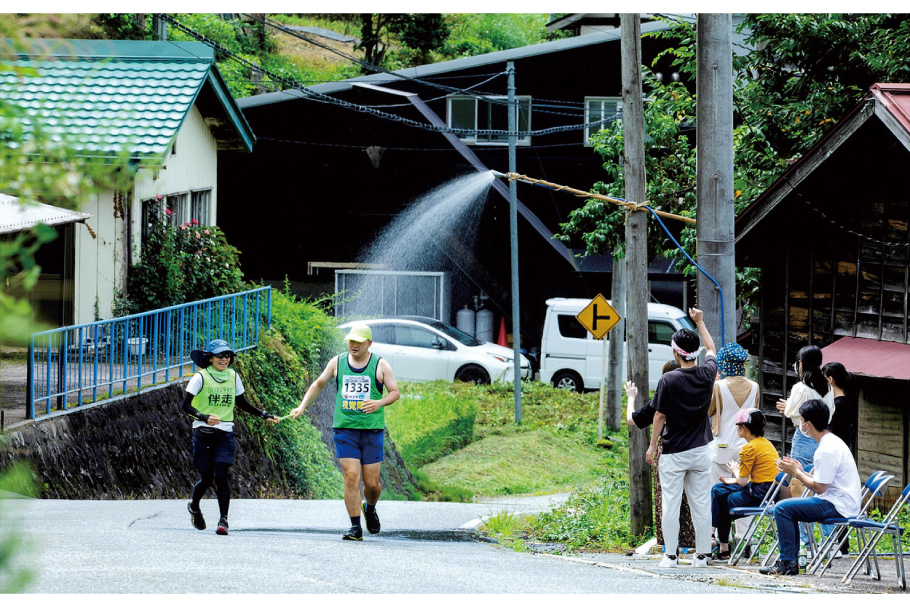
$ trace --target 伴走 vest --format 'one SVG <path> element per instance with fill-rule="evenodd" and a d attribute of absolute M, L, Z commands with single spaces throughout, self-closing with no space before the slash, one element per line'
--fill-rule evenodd
<path fill-rule="evenodd" d="M 229 368 L 224 371 L 216 371 L 209 368 L 199 370 L 203 380 L 203 386 L 199 393 L 194 397 L 192 403 L 194 408 L 202 414 L 209 415 L 215 415 L 223 422 L 232 422 L 234 418 L 234 410 L 236 386 L 236 372 Z"/>

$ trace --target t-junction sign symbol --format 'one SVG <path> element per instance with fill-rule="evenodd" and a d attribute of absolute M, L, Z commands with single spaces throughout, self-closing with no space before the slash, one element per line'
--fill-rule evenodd
<path fill-rule="evenodd" d="M 621 319 L 616 311 L 600 293 L 591 300 L 591 301 L 576 317 L 579 322 L 592 334 L 595 339 L 602 339 Z"/>

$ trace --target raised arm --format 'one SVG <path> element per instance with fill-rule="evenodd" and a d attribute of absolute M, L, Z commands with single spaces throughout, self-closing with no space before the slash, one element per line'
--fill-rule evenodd
<path fill-rule="evenodd" d="M 689 308 L 689 315 L 695 324 L 703 344 L 706 350 L 706 354 L 716 356 L 716 346 L 703 320 L 703 313 L 700 309 L 694 308 Z"/>

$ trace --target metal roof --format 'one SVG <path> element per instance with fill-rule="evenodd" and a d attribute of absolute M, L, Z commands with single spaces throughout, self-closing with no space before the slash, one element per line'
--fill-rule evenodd
<path fill-rule="evenodd" d="M 0 70 L 0 97 L 25 109 L 27 116 L 38 119 L 47 130 L 72 140 L 74 145 L 83 155 L 103 157 L 127 151 L 131 158 L 150 159 L 164 155 L 204 86 L 210 86 L 244 145 L 251 151 L 254 135 L 215 67 L 214 50 L 205 43 L 90 40 L 26 40 L 24 47 L 10 40 L 0 40 L 0 45 L 16 57 L 4 62 Z"/>
<path fill-rule="evenodd" d="M 32 227 L 40 223 L 54 225 L 78 222 L 82 222 L 91 217 L 90 214 L 73 211 L 40 203 L 21 203 L 18 198 L 0 193 L 0 234 L 16 232 Z"/>
<path fill-rule="evenodd" d="M 407 78 L 427 78 L 435 75 L 478 67 L 610 42 L 619 43 L 621 36 L 620 29 L 580 36 L 453 60 L 397 70 L 392 73 Z M 314 85 L 308 88 L 320 93 L 328 94 L 351 89 L 355 83 L 384 84 L 405 81 L 389 73 L 378 73 L 335 82 Z M 248 97 L 238 100 L 238 105 L 242 108 L 252 107 L 292 100 L 296 98 L 306 98 L 306 94 L 298 90 L 287 90 Z M 643 23 L 641 29 L 642 34 L 669 29 L 669 25 L 663 22 Z"/>
<path fill-rule="evenodd" d="M 894 116 L 906 131 L 910 133 L 910 84 L 882 83 L 872 85 L 870 94 L 878 99 L 889 113 Z"/>
<path fill-rule="evenodd" d="M 844 337 L 822 349 L 824 362 L 841 362 L 847 370 L 855 375 L 879 378 L 890 378 L 904 380 L 910 380 L 910 345 L 864 338 Z"/>

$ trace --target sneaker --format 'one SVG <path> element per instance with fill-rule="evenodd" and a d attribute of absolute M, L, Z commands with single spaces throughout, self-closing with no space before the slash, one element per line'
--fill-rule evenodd
<path fill-rule="evenodd" d="M 763 567 L 759 569 L 761 574 L 770 575 L 799 575 L 799 567 L 797 563 L 788 561 L 778 560 L 773 566 Z"/>
<path fill-rule="evenodd" d="M 670 555 L 664 554 L 662 559 L 658 567 L 665 568 L 675 568 L 678 566 L 677 559 L 676 555 Z"/>
<path fill-rule="evenodd" d="M 358 526 L 356 527 L 352 526 L 342 537 L 343 540 L 362 541 L 363 535 L 362 528 Z"/>
<path fill-rule="evenodd" d="M 215 534 L 222 535 L 228 535 L 228 529 L 229 525 L 226 517 L 221 517 L 219 520 L 217 529 Z"/>
<path fill-rule="evenodd" d="M 693 558 L 692 567 L 708 567 L 711 563 L 711 559 L 705 554 L 698 554 Z"/>
<path fill-rule="evenodd" d="M 726 561 L 730 560 L 731 556 L 731 552 L 728 550 L 724 551 L 718 551 L 717 556 L 712 556 L 712 560 L 721 561 Z"/>
<path fill-rule="evenodd" d="M 187 506 L 188 510 L 191 515 L 191 522 L 194 528 L 198 530 L 204 530 L 206 527 L 206 525 L 201 509 L 195 511 L 192 506 L 192 502 L 188 502 Z"/>
<path fill-rule="evenodd" d="M 362 511 L 364 515 L 367 529 L 370 534 L 378 534 L 381 528 L 380 521 L 377 513 L 375 507 L 373 509 L 371 514 L 368 510 L 365 500 L 362 504 Z"/>

